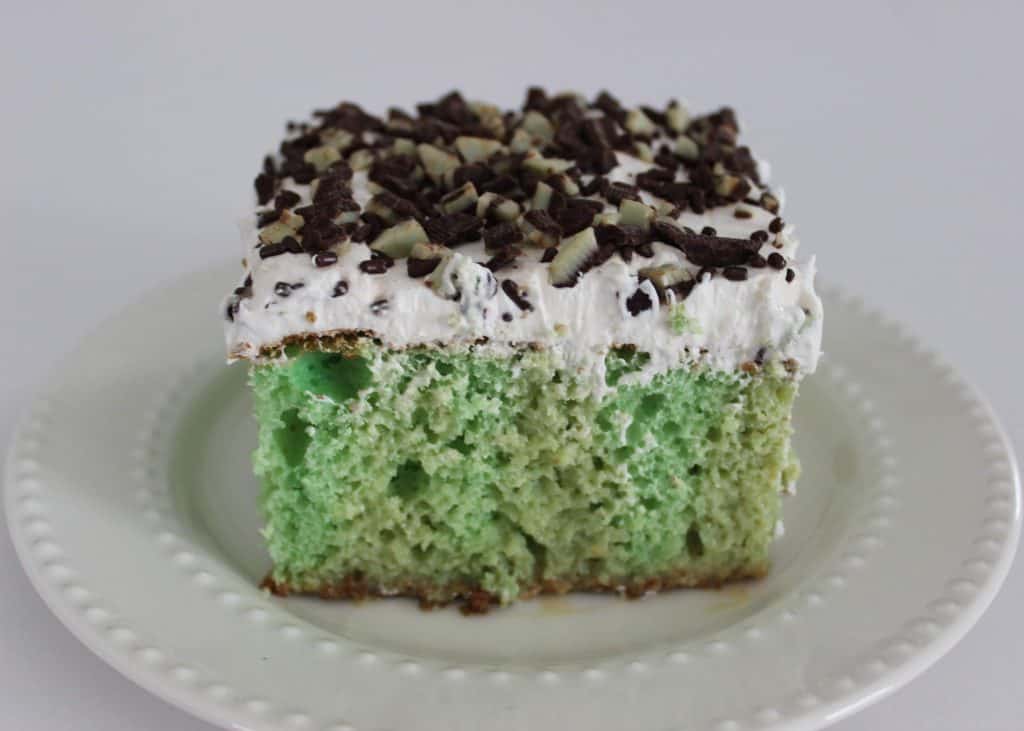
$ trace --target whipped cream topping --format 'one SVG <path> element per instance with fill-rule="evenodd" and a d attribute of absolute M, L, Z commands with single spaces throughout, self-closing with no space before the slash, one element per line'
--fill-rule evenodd
<path fill-rule="evenodd" d="M 490 258 L 481 241 L 460 246 L 426 279 L 409 278 L 401 261 L 383 274 L 367 274 L 358 267 L 368 256 L 367 245 L 348 241 L 334 248 L 338 262 L 320 269 L 308 254 L 284 254 L 262 260 L 253 244 L 256 227 L 244 224 L 246 276 L 251 277 L 252 296 L 238 300 L 234 317 L 225 327 L 229 358 L 258 360 L 269 355 L 288 337 L 324 335 L 348 331 L 372 332 L 386 346 L 397 349 L 423 345 L 470 345 L 486 339 L 488 349 L 499 351 L 528 343 L 551 349 L 566 363 L 603 375 L 603 358 L 610 348 L 631 345 L 652 355 L 644 371 L 633 376 L 643 380 L 683 362 L 700 360 L 717 369 L 733 370 L 748 362 L 785 361 L 799 374 L 814 371 L 819 356 L 822 326 L 822 305 L 814 290 L 815 260 L 796 262 L 797 242 L 789 225 L 760 250 L 763 257 L 777 251 L 787 259 L 787 269 L 751 268 L 745 282 L 705 274 L 684 301 L 660 303 L 650 282 L 641 282 L 640 270 L 671 263 L 699 272 L 679 249 L 654 241 L 654 258 L 635 256 L 628 263 L 617 255 L 590 271 L 573 287 L 556 288 L 549 281 L 549 265 L 540 261 L 542 250 L 530 250 L 494 275 L 482 265 Z M 766 229 L 775 215 L 759 207 L 739 203 L 710 209 L 700 215 L 688 210 L 676 217 L 678 224 L 698 231 L 710 225 L 721 236 L 747 238 L 753 231 Z M 613 181 L 629 182 L 652 165 L 618 152 L 618 166 L 606 176 Z M 653 306 L 633 315 L 625 300 L 646 285 Z M 362 206 L 372 195 L 365 173 L 356 172 L 352 182 L 353 196 Z M 498 284 L 503 278 L 515 281 L 532 309 L 522 310 Z M 292 186 L 307 201 L 309 186 Z M 742 209 L 748 218 L 736 218 L 736 208 Z"/>
<path fill-rule="evenodd" d="M 795 231 L 778 217 L 781 198 L 766 187 L 768 167 L 737 142 L 738 124 L 730 108 L 694 119 L 674 101 L 664 109 L 627 109 L 605 92 L 591 103 L 571 93 L 552 97 L 533 87 L 519 113 L 466 101 L 456 92 L 418 108 L 418 117 L 393 109 L 384 121 L 348 103 L 314 113 L 314 123 L 291 124 L 278 157 L 268 157 L 254 183 L 261 209 L 243 224 L 245 280 L 224 303 L 229 358 L 257 361 L 286 357 L 283 345 L 320 336 L 369 335 L 391 349 L 436 346 L 502 354 L 527 345 L 548 350 L 562 366 L 591 374 L 603 390 L 605 357 L 611 348 L 631 346 L 651 356 L 643 369 L 621 381 L 644 380 L 683 363 L 701 363 L 718 370 L 752 372 L 766 364 L 780 364 L 796 378 L 815 369 L 821 344 L 822 305 L 814 290 L 815 261 L 798 259 Z"/>

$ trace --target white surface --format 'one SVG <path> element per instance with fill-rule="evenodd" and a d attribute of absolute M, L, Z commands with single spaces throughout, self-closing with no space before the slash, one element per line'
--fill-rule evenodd
<path fill-rule="evenodd" d="M 512 104 L 531 81 L 595 91 L 600 85 L 655 101 L 678 94 L 698 104 L 733 103 L 758 152 L 772 161 L 807 252 L 816 252 L 824 275 L 900 317 L 954 363 L 992 399 L 1016 444 L 1024 439 L 1024 405 L 1019 376 L 1024 346 L 1014 335 L 1024 252 L 1017 199 L 1024 106 L 1019 92 L 1021 5 L 1017 3 L 890 2 L 757 4 L 742 15 L 729 5 L 683 8 L 677 3 L 579 3 L 586 11 L 532 1 L 509 5 L 429 3 L 407 10 L 404 22 L 378 4 L 356 6 L 230 3 L 52 3 L 35 7 L 7 1 L 0 36 L 3 148 L 0 207 L 3 285 L 0 289 L 0 441 L 9 439 L 15 419 L 64 353 L 97 322 L 157 283 L 217 261 L 237 245 L 232 215 L 244 204 L 257 161 L 286 118 L 337 98 L 355 98 L 376 109 L 438 95 L 453 85 Z M 63 630 L 33 593 L 7 545 L 0 563 L 0 727 L 24 729 L 209 729 L 119 677 Z M 836 727 L 846 731 L 883 728 L 1017 729 L 1024 704 L 1018 688 L 1024 643 L 1018 620 L 1024 607 L 1024 568 L 1019 564 L 983 621 L 945 658 L 908 688 Z M 438 50 L 450 37 L 458 37 L 459 52 Z"/>
<path fill-rule="evenodd" d="M 226 728 L 272 729 L 454 731 L 578 728 L 613 731 L 629 728 L 704 731 L 749 727 L 774 731 L 819 728 L 892 692 L 940 658 L 982 615 L 1008 571 L 1020 531 L 1021 494 L 1013 457 L 989 410 L 939 357 L 853 300 L 823 291 L 830 319 L 824 368 L 804 383 L 794 418 L 803 471 L 798 497 L 785 505 L 786 535 L 772 547 L 772 574 L 760 581 L 712 591 L 672 592 L 633 603 L 614 596 L 548 597 L 468 620 L 453 609 L 422 613 L 414 601 L 343 603 L 269 596 L 257 587 L 268 568 L 249 457 L 256 437 L 244 368 L 227 369 L 206 310 L 234 269 L 230 262 L 164 287 L 105 323 L 62 366 L 19 429 L 5 469 L 5 506 L 18 555 L 45 602 L 78 638 L 131 679 L 162 697 Z"/>

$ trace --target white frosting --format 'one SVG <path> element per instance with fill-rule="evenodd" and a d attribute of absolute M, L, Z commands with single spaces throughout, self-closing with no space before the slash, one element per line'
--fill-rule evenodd
<path fill-rule="evenodd" d="M 660 304 L 651 282 L 639 282 L 638 270 L 671 262 L 698 271 L 678 249 L 655 242 L 653 259 L 636 256 L 628 263 L 617 255 L 583 275 L 574 287 L 556 288 L 549 283 L 549 265 L 540 262 L 541 250 L 529 248 L 513 264 L 493 274 L 481 264 L 489 258 L 481 243 L 462 245 L 426 279 L 411 279 L 402 260 L 384 274 L 365 274 L 357 266 L 369 256 L 367 245 L 348 242 L 337 247 L 338 263 L 318 269 L 307 254 L 285 254 L 261 260 L 254 245 L 255 229 L 245 232 L 247 272 L 252 278 L 252 296 L 240 299 L 233 320 L 225 325 L 230 358 L 259 359 L 262 349 L 274 347 L 288 336 L 325 334 L 345 330 L 371 331 L 387 346 L 395 348 L 428 344 L 467 345 L 486 338 L 488 350 L 505 351 L 525 343 L 539 344 L 557 355 L 568 366 L 592 373 L 603 384 L 603 358 L 611 347 L 629 344 L 652 356 L 644 370 L 631 377 L 644 380 L 680 363 L 698 359 L 717 369 L 732 370 L 759 357 L 795 361 L 800 374 L 815 370 L 821 343 L 822 305 L 814 290 L 815 261 L 794 262 L 797 243 L 789 226 L 778 237 L 781 249 L 764 243 L 760 254 L 781 253 L 796 276 L 788 283 L 785 270 L 748 268 L 748 280 L 734 283 L 719 275 L 698 283 L 684 302 Z M 774 215 L 759 207 L 737 204 L 753 214 L 747 220 L 734 217 L 735 205 L 719 207 L 699 215 L 687 210 L 678 218 L 679 224 L 698 230 L 711 225 L 719 235 L 746 238 L 755 230 L 767 228 Z M 619 153 L 619 166 L 607 176 L 612 180 L 630 182 L 650 165 Z M 534 309 L 523 312 L 497 284 L 499 279 L 514 279 Z M 640 288 L 646 288 L 654 307 L 633 316 L 624 302 Z M 353 182 L 354 198 L 362 205 L 372 195 L 364 173 L 356 173 Z M 284 296 L 274 290 L 278 282 L 303 285 Z M 332 296 L 340 279 L 349 285 L 344 296 Z"/>

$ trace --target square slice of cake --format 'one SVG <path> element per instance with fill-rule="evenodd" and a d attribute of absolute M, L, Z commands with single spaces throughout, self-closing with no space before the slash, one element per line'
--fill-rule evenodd
<path fill-rule="evenodd" d="M 263 484 L 265 535 L 274 566 L 264 585 L 276 593 L 310 593 L 332 598 L 406 594 L 429 604 L 461 600 L 472 611 L 545 592 L 612 590 L 632 595 L 673 587 L 711 586 L 766 574 L 782 496 L 799 472 L 790 444 L 792 406 L 800 379 L 817 366 L 823 313 L 814 289 L 814 261 L 796 262 L 796 241 L 754 155 L 738 141 L 739 125 L 730 108 L 694 117 L 681 105 L 627 108 L 605 92 L 593 100 L 531 88 L 521 109 L 507 111 L 451 93 L 408 114 L 396 108 L 379 118 L 348 102 L 314 113 L 312 121 L 288 124 L 288 135 L 255 180 L 258 205 L 247 231 L 244 280 L 223 306 L 230 359 L 248 361 L 259 431 L 254 467 Z"/>

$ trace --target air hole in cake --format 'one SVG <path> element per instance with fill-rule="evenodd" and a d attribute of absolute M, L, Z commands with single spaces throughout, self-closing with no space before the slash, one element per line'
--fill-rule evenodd
<path fill-rule="evenodd" d="M 704 555 L 704 546 L 699 529 L 695 526 L 691 525 L 686 535 L 686 542 L 687 550 L 691 557 L 699 558 Z"/>
<path fill-rule="evenodd" d="M 288 466 L 294 468 L 302 464 L 307 449 L 312 440 L 307 431 L 309 424 L 301 418 L 297 409 L 291 409 L 281 413 L 282 426 L 275 430 L 274 437 L 278 448 L 283 455 Z"/>
<path fill-rule="evenodd" d="M 342 403 L 355 398 L 359 391 L 369 386 L 372 381 L 372 373 L 365 359 L 358 357 L 350 357 L 337 353 L 314 353 L 304 353 L 297 359 L 296 366 L 292 371 L 292 377 L 297 388 L 328 397 L 337 403 Z"/>
<path fill-rule="evenodd" d="M 422 490 L 429 483 L 429 477 L 418 460 L 408 460 L 399 467 L 389 486 L 391 493 L 408 500 Z"/>

